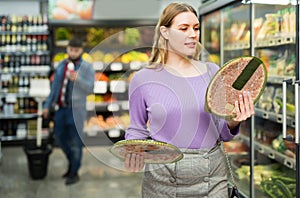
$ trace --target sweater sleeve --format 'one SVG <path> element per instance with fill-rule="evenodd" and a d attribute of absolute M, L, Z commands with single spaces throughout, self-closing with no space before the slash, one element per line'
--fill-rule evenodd
<path fill-rule="evenodd" d="M 130 120 L 130 124 L 126 131 L 125 135 L 125 139 L 147 139 L 149 136 L 149 132 L 147 128 L 147 123 L 148 119 L 146 103 L 143 96 L 142 91 L 143 86 L 136 77 L 137 73 L 133 78 L 130 83 L 129 90 L 129 108 Z"/>
<path fill-rule="evenodd" d="M 223 124 L 220 136 L 222 140 L 226 142 L 227 141 L 228 141 L 232 140 L 235 136 L 239 134 L 240 125 L 239 125 L 233 129 L 231 130 L 230 130 L 226 121 L 224 121 Z"/>

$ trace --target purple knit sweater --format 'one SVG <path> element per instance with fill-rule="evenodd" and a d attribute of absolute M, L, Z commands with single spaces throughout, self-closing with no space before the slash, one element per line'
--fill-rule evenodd
<path fill-rule="evenodd" d="M 234 131 L 229 131 L 226 121 L 222 119 L 217 119 L 210 114 L 204 111 L 206 90 L 212 76 L 216 73 L 219 68 L 217 65 L 210 63 L 204 63 L 208 65 L 209 71 L 201 75 L 193 77 L 182 77 L 172 74 L 164 69 L 159 70 L 146 68 L 142 69 L 136 73 L 131 81 L 129 89 L 129 102 L 130 124 L 125 135 L 125 139 L 145 139 L 150 136 L 153 140 L 161 141 L 172 144 L 180 148 L 198 149 L 201 148 L 212 148 L 220 137 L 225 141 L 230 140 L 240 132 L 238 126 Z M 147 127 L 147 121 L 149 121 L 149 125 Z"/>

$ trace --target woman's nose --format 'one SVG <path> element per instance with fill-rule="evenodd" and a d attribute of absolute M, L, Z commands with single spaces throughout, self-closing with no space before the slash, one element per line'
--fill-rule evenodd
<path fill-rule="evenodd" d="M 193 28 L 192 27 L 189 31 L 189 36 L 192 37 L 196 37 L 198 31 Z"/>

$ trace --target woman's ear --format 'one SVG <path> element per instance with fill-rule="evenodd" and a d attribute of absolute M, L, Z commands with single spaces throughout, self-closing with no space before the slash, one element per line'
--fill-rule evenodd
<path fill-rule="evenodd" d="M 164 26 L 162 26 L 160 27 L 160 31 L 161 35 L 165 38 L 164 39 L 168 40 L 168 28 Z"/>

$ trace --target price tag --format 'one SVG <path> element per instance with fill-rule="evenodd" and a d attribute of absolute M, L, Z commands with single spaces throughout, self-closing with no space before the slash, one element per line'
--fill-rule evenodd
<path fill-rule="evenodd" d="M 113 64 L 112 62 L 110 66 L 112 71 L 121 71 L 123 68 L 123 66 L 121 62 L 113 62 Z"/>
<path fill-rule="evenodd" d="M 112 103 L 107 106 L 107 110 L 111 112 L 119 111 L 120 109 L 119 105 L 115 103 Z"/>
<path fill-rule="evenodd" d="M 108 136 L 112 138 L 115 138 L 120 137 L 121 133 L 119 129 L 112 129 L 108 131 Z"/>
<path fill-rule="evenodd" d="M 258 150 L 259 153 L 263 154 L 264 153 L 264 149 L 261 147 L 259 147 Z"/>
<path fill-rule="evenodd" d="M 262 117 L 265 119 L 268 119 L 269 118 L 269 114 L 267 113 L 263 113 Z"/>
<path fill-rule="evenodd" d="M 124 93 L 126 90 L 126 82 L 122 80 L 114 80 L 110 82 L 110 91 L 113 93 Z"/>
<path fill-rule="evenodd" d="M 103 70 L 104 68 L 104 63 L 101 61 L 96 61 L 92 63 L 94 70 Z"/>
<path fill-rule="evenodd" d="M 125 110 L 129 110 L 129 101 L 123 101 L 121 104 L 122 109 Z"/>
<path fill-rule="evenodd" d="M 94 93 L 106 93 L 107 91 L 107 82 L 105 81 L 95 81 L 94 84 Z"/>
<path fill-rule="evenodd" d="M 277 121 L 278 123 L 282 123 L 282 115 L 277 115 Z"/>
<path fill-rule="evenodd" d="M 87 102 L 86 105 L 86 110 L 89 111 L 93 111 L 95 108 L 95 103 L 93 102 Z"/>
<path fill-rule="evenodd" d="M 292 169 L 293 167 L 294 169 L 294 162 L 293 162 L 290 160 L 286 158 L 284 161 L 284 165 Z"/>
<path fill-rule="evenodd" d="M 275 153 L 271 152 L 268 154 L 268 156 L 269 158 L 274 159 L 275 159 Z"/>
<path fill-rule="evenodd" d="M 141 62 L 139 61 L 132 61 L 130 64 L 130 69 L 135 70 L 137 70 L 141 68 Z"/>

